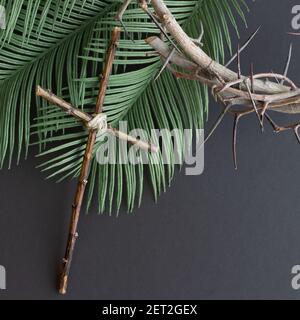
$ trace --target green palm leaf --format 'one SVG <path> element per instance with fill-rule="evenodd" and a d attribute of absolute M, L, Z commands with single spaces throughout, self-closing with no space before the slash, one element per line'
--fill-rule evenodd
<path fill-rule="evenodd" d="M 0 57 L 0 93 L 2 98 L 0 105 L 0 168 L 8 155 L 10 164 L 14 149 L 17 149 L 19 158 L 23 147 L 27 155 L 29 143 L 31 105 L 37 105 L 37 115 L 44 114 L 46 104 L 32 99 L 33 89 L 37 83 L 56 90 L 61 93 L 63 78 L 67 77 L 67 84 L 71 93 L 76 92 L 72 79 L 78 75 L 78 61 L 77 56 L 82 53 L 82 48 L 88 44 L 95 22 L 103 16 L 117 4 L 113 1 L 85 0 L 69 0 L 65 1 L 43 0 L 27 0 L 5 1 L 0 2 L 5 6 L 7 17 L 7 30 L 1 30 L 0 37 L 1 46 Z M 18 146 L 14 148 L 17 140 Z"/>
<path fill-rule="evenodd" d="M 52 89 L 75 105 L 79 105 L 87 111 L 92 113 L 98 90 L 99 83 L 97 75 L 101 71 L 112 27 L 115 23 L 115 6 L 120 1 L 69 1 L 69 5 L 64 8 L 50 4 L 52 14 L 39 15 L 45 17 L 43 22 L 37 22 L 31 29 L 29 20 L 19 40 L 27 51 L 25 57 L 18 57 L 17 49 L 13 61 L 7 69 L 13 75 L 4 79 L 3 92 L 21 92 L 22 101 L 13 101 L 14 95 L 8 95 L 1 109 L 8 120 L 13 124 L 16 120 L 14 114 L 17 105 L 22 106 L 22 118 L 19 122 L 19 154 L 25 138 L 26 150 L 28 143 L 31 88 L 37 81 L 43 86 Z M 114 73 L 111 77 L 104 108 L 110 122 L 116 127 L 121 119 L 128 121 L 129 129 L 144 128 L 149 134 L 152 128 L 180 129 L 189 128 L 203 128 L 203 124 L 208 112 L 208 93 L 206 88 L 196 83 L 183 80 L 176 80 L 168 71 L 164 71 L 158 81 L 153 80 L 161 65 L 160 60 L 143 40 L 147 34 L 159 33 L 157 29 L 135 3 L 125 12 L 124 21 L 129 32 L 137 39 L 134 43 L 123 35 L 116 56 Z M 149 165 L 99 165 L 94 157 L 90 173 L 88 199 L 88 207 L 94 198 L 98 198 L 99 213 L 107 209 L 111 212 L 115 206 L 118 212 L 124 198 L 129 212 L 141 202 L 145 175 L 149 175 L 155 198 L 171 183 L 175 167 L 173 154 L 169 145 L 170 164 L 162 165 L 162 154 L 151 155 Z M 37 121 L 32 127 L 32 131 L 38 134 L 38 145 L 46 148 L 40 155 L 48 159 L 41 165 L 43 171 L 50 172 L 49 177 L 56 177 L 60 180 L 69 177 L 76 177 L 79 172 L 87 134 L 76 120 L 64 114 L 54 106 L 48 106 L 38 100 Z M 204 28 L 204 50 L 220 62 L 224 60 L 225 45 L 231 49 L 228 22 L 236 28 L 235 17 L 237 12 L 244 20 L 243 11 L 244 2 L 240 0 L 192 0 L 180 1 L 165 1 L 174 15 L 192 38 L 199 37 L 201 21 Z M 0 125 L 7 130 L 5 137 L 0 139 L 3 152 L 9 147 L 11 156 L 15 140 L 8 132 L 11 126 L 4 121 Z M 22 65 L 27 55 L 32 57 L 41 49 L 34 61 L 22 68 L 22 81 L 16 65 Z M 6 36 L 4 48 L 10 45 L 18 35 Z M 37 33 L 39 24 L 43 26 L 38 39 Z M 184 144 L 178 150 L 182 157 L 184 150 Z M 35 43 L 41 44 L 41 48 L 33 50 Z M 95 152 L 103 145 L 99 142 L 95 148 Z M 20 13 L 16 23 L 23 20 Z M 62 82 L 67 73 L 67 83 Z M 44 1 L 44 9 L 48 1 Z"/>

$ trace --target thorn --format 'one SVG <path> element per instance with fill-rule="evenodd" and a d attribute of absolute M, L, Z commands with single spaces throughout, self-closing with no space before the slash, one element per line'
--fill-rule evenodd
<path fill-rule="evenodd" d="M 261 124 L 260 129 L 261 127 L 261 132 L 263 135 L 264 131 L 264 119 L 262 116 L 261 118 L 260 121 L 261 119 Z"/>
<path fill-rule="evenodd" d="M 300 144 L 300 136 L 299 132 L 300 124 L 298 123 L 291 125 L 283 127 L 277 125 L 270 117 L 266 112 L 265 116 L 266 118 L 269 122 L 273 128 L 274 132 L 277 133 L 283 132 L 289 130 L 293 130 L 294 133 L 299 144 Z"/>
<path fill-rule="evenodd" d="M 272 127 L 274 132 L 277 133 L 278 131 L 278 127 L 274 121 L 272 119 L 267 113 L 265 113 L 265 117 L 268 121 Z"/>
<path fill-rule="evenodd" d="M 294 132 L 297 140 L 300 145 L 299 127 L 299 125 L 298 125 L 294 128 Z"/>
<path fill-rule="evenodd" d="M 143 9 L 148 15 L 152 21 L 159 29 L 169 42 L 174 46 L 179 53 L 180 51 L 179 49 L 174 42 L 167 33 L 161 25 L 159 21 L 157 19 L 148 8 L 143 8 Z"/>
<path fill-rule="evenodd" d="M 300 36 L 300 33 L 294 32 L 287 32 L 287 34 L 291 35 Z"/>
<path fill-rule="evenodd" d="M 250 98 L 254 109 L 258 118 L 261 128 L 263 128 L 263 123 L 260 115 L 259 114 L 257 107 L 252 95 L 247 79 L 244 82 L 245 84 Z"/>
<path fill-rule="evenodd" d="M 285 67 L 284 76 L 285 77 L 287 77 L 288 72 L 291 60 L 292 54 L 292 52 L 293 46 L 291 42 L 289 49 L 289 51 Z M 281 84 L 285 83 L 284 82 L 284 79 L 282 79 Z"/>
<path fill-rule="evenodd" d="M 128 30 L 125 24 L 121 18 L 119 21 L 124 30 L 126 36 L 134 43 L 135 43 L 135 41 L 131 34 Z"/>
<path fill-rule="evenodd" d="M 263 122 L 265 114 L 265 113 L 267 110 L 270 103 L 269 102 L 265 102 L 263 108 L 261 112 L 261 117 L 262 129 L 262 133 L 263 131 Z"/>
<path fill-rule="evenodd" d="M 280 82 L 277 76 L 276 76 L 274 71 L 272 69 L 271 71 L 273 75 L 274 73 L 274 77 L 277 83 L 280 84 Z"/>
<path fill-rule="evenodd" d="M 202 145 L 201 144 L 201 149 L 203 144 L 204 146 L 216 130 L 221 123 L 224 118 L 226 114 L 229 110 L 231 107 L 231 105 L 227 105 L 222 112 L 218 118 L 216 122 L 205 139 Z"/>
<path fill-rule="evenodd" d="M 156 81 L 157 80 L 168 65 L 174 54 L 176 50 L 176 48 L 173 48 L 166 59 L 162 67 L 158 73 L 154 80 Z"/>
<path fill-rule="evenodd" d="M 131 1 L 132 0 L 126 0 L 121 6 L 115 18 L 115 20 L 119 21 L 124 30 L 126 36 L 133 41 L 134 44 L 135 42 L 131 35 L 128 31 L 126 26 L 123 21 L 123 16 L 129 5 Z"/>
<path fill-rule="evenodd" d="M 234 169 L 236 170 L 238 169 L 237 162 L 237 133 L 238 123 L 241 116 L 242 115 L 236 114 L 235 116 L 233 130 L 233 136 L 232 143 L 233 153 L 234 165 Z"/>
<path fill-rule="evenodd" d="M 240 49 L 240 53 L 244 51 L 251 42 L 258 32 L 260 30 L 261 26 L 259 26 L 256 30 L 248 39 L 243 45 Z M 237 57 L 236 53 L 227 63 L 225 66 L 228 67 Z"/>
<path fill-rule="evenodd" d="M 201 47 L 203 46 L 202 40 L 204 35 L 204 29 L 203 24 L 201 21 L 200 24 L 201 29 L 199 37 L 196 39 L 191 39 L 193 42 Z"/>
<path fill-rule="evenodd" d="M 238 43 L 237 54 L 237 59 L 238 75 L 238 79 L 241 79 L 241 67 L 240 52 L 240 46 Z"/>
<path fill-rule="evenodd" d="M 251 88 L 251 92 L 254 93 L 254 65 L 252 62 L 250 65 L 250 72 Z"/>
<path fill-rule="evenodd" d="M 163 41 L 165 41 L 166 38 L 165 37 L 163 33 L 161 31 L 160 35 L 160 39 Z M 165 26 L 162 26 L 162 27 L 166 33 L 166 29 Z"/>
<path fill-rule="evenodd" d="M 201 31 L 198 39 L 199 41 L 199 43 L 201 43 L 204 35 L 204 27 L 202 21 L 200 23 L 200 29 Z"/>

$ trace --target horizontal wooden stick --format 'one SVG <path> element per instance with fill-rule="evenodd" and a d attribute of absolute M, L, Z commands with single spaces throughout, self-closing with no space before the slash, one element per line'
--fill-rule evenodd
<path fill-rule="evenodd" d="M 46 100 L 50 103 L 59 107 L 68 114 L 71 115 L 84 122 L 89 122 L 93 117 L 77 108 L 72 106 L 72 105 L 61 98 L 58 97 L 53 93 L 49 90 L 46 90 L 39 86 L 37 86 L 36 89 L 36 96 L 42 97 L 42 98 Z"/>
<path fill-rule="evenodd" d="M 36 91 L 36 95 L 46 100 L 52 104 L 56 105 L 66 112 L 66 113 L 75 117 L 83 122 L 85 126 L 95 117 L 73 106 L 69 103 L 62 99 L 58 97 L 53 93 L 49 90 L 46 90 L 39 86 L 37 86 Z M 112 126 L 108 125 L 107 132 L 114 135 L 121 140 L 128 142 L 128 143 L 148 152 L 158 152 L 159 148 L 155 145 L 151 143 L 145 142 L 120 131 Z"/>
<path fill-rule="evenodd" d="M 146 142 L 136 138 L 114 128 L 109 125 L 107 131 L 115 136 L 121 140 L 125 141 L 130 144 L 135 146 L 142 150 L 155 153 L 159 151 L 159 150 L 158 146 L 155 145 L 150 142 Z"/>

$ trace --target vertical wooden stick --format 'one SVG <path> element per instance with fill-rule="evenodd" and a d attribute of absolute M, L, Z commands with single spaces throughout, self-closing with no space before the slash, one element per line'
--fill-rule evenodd
<path fill-rule="evenodd" d="M 66 294 L 71 264 L 75 245 L 78 235 L 77 230 L 80 214 L 88 177 L 93 150 L 97 135 L 97 131 L 90 131 L 88 138 L 85 152 L 80 175 L 75 196 L 74 202 L 72 206 L 72 213 L 66 250 L 59 281 L 59 294 Z M 101 78 L 100 86 L 95 111 L 96 114 L 101 113 L 103 106 L 110 75 L 111 73 L 116 50 L 120 36 L 120 28 L 115 27 L 113 31 L 110 45 L 108 51 L 105 66 Z"/>

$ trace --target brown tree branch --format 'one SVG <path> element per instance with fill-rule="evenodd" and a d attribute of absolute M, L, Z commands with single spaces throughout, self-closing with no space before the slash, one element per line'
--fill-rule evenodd
<path fill-rule="evenodd" d="M 156 37 L 151 37 L 145 40 L 151 46 L 165 59 L 169 56 L 169 63 L 166 67 L 173 73 L 176 78 L 183 78 L 192 80 L 196 80 L 211 87 L 213 95 L 220 100 L 225 107 L 225 111 L 218 120 L 212 131 L 208 136 L 209 138 L 227 111 L 234 115 L 233 144 L 233 152 L 235 168 L 237 168 L 236 143 L 237 141 L 237 129 L 240 118 L 250 114 L 256 112 L 263 129 L 263 119 L 266 118 L 271 124 L 275 132 L 281 132 L 289 130 L 293 130 L 299 143 L 300 137 L 298 131 L 300 127 L 299 123 L 286 126 L 275 126 L 273 121 L 267 113 L 268 110 L 291 114 L 300 113 L 300 89 L 287 77 L 287 73 L 291 58 L 291 46 L 290 48 L 286 66 L 283 75 L 271 72 L 258 74 L 253 74 L 253 66 L 251 67 L 250 76 L 245 76 L 241 75 L 240 53 L 240 47 L 236 55 L 238 62 L 238 73 L 231 70 L 215 61 L 210 57 L 198 46 L 194 42 L 184 31 L 171 13 L 163 0 L 152 0 L 151 3 L 160 22 L 178 45 L 180 51 L 174 53 L 170 55 L 173 45 L 169 48 L 167 43 Z M 238 103 L 244 110 L 232 110 L 231 107 Z M 277 80 L 276 82 L 268 80 L 269 78 Z M 176 69 L 171 65 L 176 65 Z"/>
<path fill-rule="evenodd" d="M 58 106 L 68 114 L 73 116 L 78 119 L 81 120 L 86 127 L 89 127 L 89 124 L 95 117 L 73 106 L 67 102 L 62 99 L 58 97 L 49 90 L 44 89 L 37 85 L 36 91 L 36 95 L 43 98 L 49 102 Z M 134 137 L 122 132 L 108 124 L 107 127 L 106 132 L 115 136 L 120 139 L 145 151 L 150 152 L 157 152 L 159 147 L 149 142 L 142 141 Z"/>
<path fill-rule="evenodd" d="M 163 0 L 152 0 L 151 2 L 154 9 L 162 24 L 163 23 L 166 29 L 178 44 L 180 49 L 195 63 L 204 71 L 204 70 L 208 72 L 213 76 L 218 75 L 224 79 L 224 81 L 229 82 L 238 79 L 237 73 L 231 70 L 215 61 L 204 52 L 200 47 L 195 44 L 191 38 L 187 35 L 173 16 L 170 11 L 165 4 Z M 285 86 L 269 81 L 263 81 L 256 79 L 254 82 L 254 90 L 258 92 L 262 92 L 268 94 L 280 93 L 284 91 L 290 91 L 289 87 Z"/>
<path fill-rule="evenodd" d="M 42 97 L 42 98 L 46 100 L 50 103 L 58 106 L 64 111 L 68 114 L 73 116 L 78 119 L 84 122 L 88 122 L 94 118 L 90 115 L 73 106 L 69 103 L 62 99 L 62 98 L 58 97 L 49 90 L 46 90 L 39 86 L 37 86 L 36 89 L 36 96 Z"/>
<path fill-rule="evenodd" d="M 167 30 L 179 45 L 182 50 L 189 59 L 177 52 L 172 55 L 171 62 L 175 64 L 189 73 L 185 78 L 197 80 L 215 89 L 218 87 L 223 91 L 222 98 L 226 101 L 248 105 L 253 105 L 253 100 L 259 105 L 263 104 L 274 111 L 285 113 L 300 113 L 300 91 L 293 82 L 284 75 L 275 75 L 277 77 L 285 82 L 288 82 L 288 86 L 275 82 L 269 81 L 267 77 L 274 78 L 274 75 L 269 73 L 257 75 L 250 75 L 250 77 L 241 76 L 240 80 L 238 74 L 210 58 L 199 46 L 195 45 L 193 41 L 184 31 L 172 15 L 163 0 L 152 0 L 151 2 L 157 15 Z M 157 37 L 151 37 L 145 40 L 149 44 L 160 54 L 165 58 L 168 57 L 171 51 L 167 44 Z M 244 81 L 250 79 L 252 92 L 250 100 L 247 87 Z M 241 88 L 235 88 L 228 83 L 234 83 L 241 84 Z M 220 81 L 221 78 L 226 84 L 226 90 L 222 89 L 223 85 Z M 262 77 L 266 80 L 257 79 Z"/>
<path fill-rule="evenodd" d="M 266 92 L 257 93 L 257 91 L 252 94 L 252 98 L 259 104 L 263 102 L 268 102 L 270 103 L 268 108 L 278 112 L 293 114 L 300 113 L 300 91 L 292 81 L 283 75 L 268 73 L 259 74 L 248 77 L 243 76 L 240 80 L 237 75 L 235 79 L 227 82 L 225 86 L 221 83 L 218 78 L 209 75 L 195 63 L 190 61 L 180 54 L 176 52 L 171 57 L 170 62 L 187 72 L 185 75 L 174 70 L 172 71 L 176 77 L 183 77 L 192 80 L 197 80 L 204 84 L 208 85 L 214 89 L 219 88 L 219 93 L 225 101 L 231 101 L 231 104 L 241 104 L 247 106 L 252 104 L 252 102 L 247 91 L 247 86 L 245 85 L 241 86 L 241 89 L 232 87 L 238 84 L 243 84 L 245 80 L 250 80 L 255 89 L 255 84 L 266 83 Z M 172 49 L 158 37 L 148 37 L 145 41 L 157 52 L 165 58 L 168 56 Z M 289 83 L 289 86 L 285 86 L 269 81 L 262 81 L 258 79 L 262 77 L 267 78 L 274 78 L 275 76 L 285 80 Z M 281 91 L 276 90 L 272 93 L 270 93 L 270 83 L 280 86 L 283 90 Z"/>
<path fill-rule="evenodd" d="M 71 264 L 76 240 L 78 236 L 77 229 L 82 205 L 88 177 L 91 160 L 92 158 L 93 148 L 96 141 L 97 131 L 93 129 L 89 134 L 81 170 L 74 201 L 72 208 L 72 213 L 66 250 L 59 281 L 59 292 L 62 294 L 66 294 Z M 120 36 L 120 28 L 114 28 L 107 56 L 105 65 L 100 84 L 99 93 L 96 105 L 96 114 L 101 113 L 109 79 L 111 73 L 116 50 Z"/>

